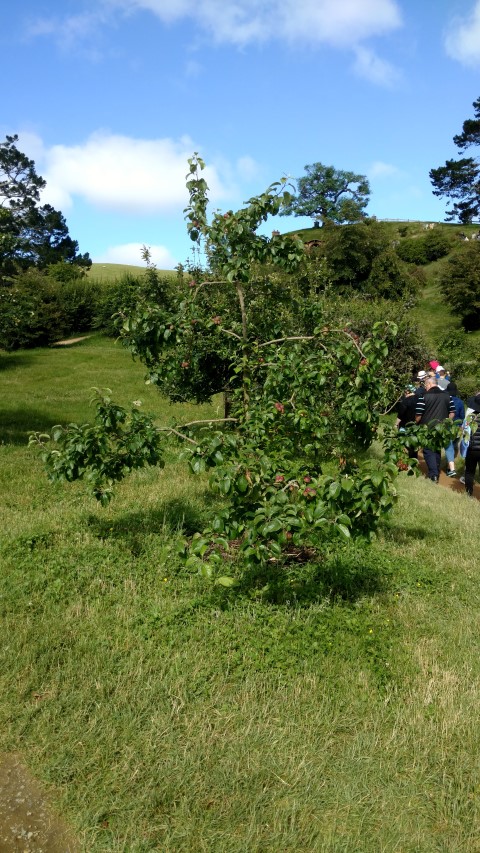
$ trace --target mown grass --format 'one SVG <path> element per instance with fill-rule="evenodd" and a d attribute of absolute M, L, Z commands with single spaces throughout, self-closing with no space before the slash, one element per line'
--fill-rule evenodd
<path fill-rule="evenodd" d="M 182 567 L 177 545 L 201 525 L 210 508 L 205 480 L 191 478 L 172 452 L 165 471 L 141 470 L 119 488 L 115 502 L 104 511 L 85 495 L 82 485 L 49 487 L 33 454 L 23 443 L 24 423 L 15 440 L 0 447 L 0 475 L 4 512 L 1 542 L 0 749 L 20 752 L 34 773 L 50 787 L 58 807 L 75 829 L 85 851 L 201 851 L 271 853 L 282 851 L 403 851 L 478 851 L 480 844 L 480 746 L 477 721 L 480 692 L 480 599 L 478 541 L 479 504 L 424 480 L 401 479 L 399 506 L 370 549 L 350 546 L 324 556 L 316 565 L 292 566 L 266 592 L 246 584 L 240 592 L 213 589 Z M 1 372 L 6 381 L 2 405 L 15 412 L 32 397 L 36 413 L 47 390 L 55 421 L 91 415 L 87 404 L 92 372 L 125 397 L 140 397 L 141 369 L 119 348 L 96 337 L 71 350 L 34 351 Z M 159 418 L 173 410 L 157 399 Z"/>

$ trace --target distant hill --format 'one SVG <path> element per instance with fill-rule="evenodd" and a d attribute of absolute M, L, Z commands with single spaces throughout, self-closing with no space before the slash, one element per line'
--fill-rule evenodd
<path fill-rule="evenodd" d="M 428 230 L 427 225 L 433 225 L 435 229 L 439 230 L 451 236 L 458 234 L 463 233 L 470 238 L 480 230 L 480 224 L 465 225 L 431 221 L 403 220 L 377 220 L 386 225 L 391 234 L 392 240 L 410 238 L 418 236 L 425 236 Z M 322 228 L 309 227 L 285 232 L 292 235 L 297 234 L 306 242 L 312 240 L 321 239 Z"/>
<path fill-rule="evenodd" d="M 109 263 L 105 264 L 101 263 L 93 263 L 88 272 L 89 278 L 105 282 L 117 280 L 127 273 L 136 276 L 143 275 L 147 267 L 138 265 L 118 264 Z M 176 270 L 157 270 L 161 275 L 168 276 L 176 276 Z"/>

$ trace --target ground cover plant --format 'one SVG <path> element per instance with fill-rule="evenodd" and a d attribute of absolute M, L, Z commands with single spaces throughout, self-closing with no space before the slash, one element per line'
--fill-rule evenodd
<path fill-rule="evenodd" d="M 478 516 L 477 503 L 417 478 L 399 478 L 400 501 L 368 550 L 348 543 L 308 564 L 293 564 L 267 589 L 210 587 L 178 557 L 179 544 L 202 524 L 209 511 L 206 477 L 189 475 L 172 449 L 163 472 L 143 468 L 119 486 L 115 501 L 102 510 L 80 484 L 51 486 L 27 444 L 27 425 L 17 422 L 18 411 L 30 404 L 30 426 L 39 427 L 93 418 L 88 402 L 92 381 L 108 382 L 121 404 L 137 394 L 143 368 L 111 341 L 93 337 L 68 350 L 33 350 L 1 355 L 3 429 L 0 449 L 2 504 L 0 600 L 3 639 L 0 648 L 0 742 L 2 751 L 19 751 L 36 776 L 49 787 L 59 810 L 74 828 L 84 851 L 220 851 L 337 850 L 476 851 L 480 832 L 477 715 L 480 688 Z M 144 407 L 160 417 L 192 418 L 191 409 L 162 400 L 150 386 L 143 387 Z M 201 414 L 213 418 L 218 400 Z"/>

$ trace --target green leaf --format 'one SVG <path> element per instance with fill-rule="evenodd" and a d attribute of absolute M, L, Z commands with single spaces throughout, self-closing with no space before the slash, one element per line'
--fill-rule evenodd
<path fill-rule="evenodd" d="M 329 491 L 329 497 L 334 499 L 338 498 L 341 492 L 342 488 L 341 484 L 337 482 L 333 482 L 330 486 Z"/>
<path fill-rule="evenodd" d="M 224 587 L 228 588 L 233 586 L 237 584 L 236 579 L 230 576 L 221 576 L 216 579 L 215 583 Z"/>
<path fill-rule="evenodd" d="M 213 570 L 211 565 L 207 562 L 206 562 L 201 565 L 200 572 L 201 576 L 205 578 L 206 579 L 211 579 Z"/>
<path fill-rule="evenodd" d="M 283 525 L 281 521 L 277 519 L 273 519 L 264 526 L 262 530 L 262 535 L 266 536 L 271 533 L 276 532 L 282 529 Z"/>
<path fill-rule="evenodd" d="M 225 477 L 220 483 L 220 490 L 223 494 L 227 495 L 230 490 L 231 486 L 231 480 L 229 477 Z"/>
<path fill-rule="evenodd" d="M 345 539 L 350 539 L 351 535 L 349 530 L 345 525 L 341 524 L 336 524 L 337 528 L 339 532 L 343 535 Z"/>

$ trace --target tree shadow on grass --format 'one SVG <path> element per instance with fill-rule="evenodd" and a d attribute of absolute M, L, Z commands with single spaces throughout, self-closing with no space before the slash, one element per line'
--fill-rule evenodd
<path fill-rule="evenodd" d="M 393 566 L 377 555 L 367 549 L 352 548 L 327 555 L 319 560 L 296 565 L 270 566 L 261 571 L 252 567 L 245 570 L 236 589 L 242 594 L 250 597 L 255 596 L 266 602 L 278 605 L 308 606 L 323 601 L 342 601 L 353 603 L 359 599 L 387 592 L 391 585 Z"/>
<path fill-rule="evenodd" d="M 134 555 L 139 555 L 144 549 L 144 540 L 147 535 L 163 533 L 167 536 L 177 535 L 189 537 L 202 528 L 205 523 L 205 518 L 195 504 L 180 500 L 171 500 L 144 511 L 127 512 L 115 519 L 103 519 L 92 514 L 87 517 L 87 524 L 99 539 L 122 539 Z"/>
<path fill-rule="evenodd" d="M 23 368 L 30 366 L 35 360 L 32 354 L 23 351 L 20 353 L 8 353 L 4 351 L 0 351 L 0 372 L 5 371 L 10 369 Z"/>
<path fill-rule="evenodd" d="M 0 406 L 0 443 L 16 445 L 28 445 L 29 433 L 34 432 L 49 432 L 53 426 L 61 421 L 61 418 L 52 414 L 47 415 L 43 412 L 33 408 L 23 406 L 15 409 L 2 409 Z"/>
<path fill-rule="evenodd" d="M 385 526 L 383 529 L 383 533 L 386 539 L 394 542 L 397 544 L 410 544 L 412 540 L 424 540 L 431 536 L 431 533 L 428 529 L 427 523 L 424 527 L 413 525 L 399 526 L 391 527 Z"/>

